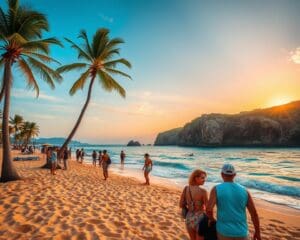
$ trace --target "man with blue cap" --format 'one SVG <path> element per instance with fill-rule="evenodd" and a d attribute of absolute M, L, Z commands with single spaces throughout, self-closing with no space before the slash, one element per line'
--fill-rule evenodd
<path fill-rule="evenodd" d="M 233 165 L 228 163 L 225 163 L 222 168 L 221 173 L 222 178 L 224 182 L 219 184 L 212 188 L 206 210 L 208 217 L 212 220 L 214 220 L 213 213 L 213 209 L 216 204 L 217 206 L 217 225 L 216 225 L 218 237 L 219 240 L 248 240 L 248 226 L 247 221 L 246 208 L 247 208 L 251 216 L 252 221 L 254 225 L 255 230 L 253 238 L 255 240 L 261 240 L 260 231 L 260 227 L 258 215 L 252 198 L 249 191 L 244 187 L 239 184 L 234 182 L 234 179 L 236 175 L 235 169 Z"/>

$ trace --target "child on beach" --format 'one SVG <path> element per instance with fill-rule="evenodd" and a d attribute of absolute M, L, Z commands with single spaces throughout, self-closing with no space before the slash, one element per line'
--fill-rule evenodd
<path fill-rule="evenodd" d="M 150 156 L 147 152 L 144 156 L 145 160 L 145 162 L 142 170 L 144 170 L 144 174 L 145 180 L 146 180 L 145 185 L 150 185 L 149 173 L 152 171 L 153 163 L 151 159 L 150 160 Z"/>

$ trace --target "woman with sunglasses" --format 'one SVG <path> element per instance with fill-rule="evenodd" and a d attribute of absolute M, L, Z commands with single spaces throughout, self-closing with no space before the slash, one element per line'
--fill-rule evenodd
<path fill-rule="evenodd" d="M 204 217 L 205 207 L 208 200 L 208 194 L 205 189 L 201 187 L 204 183 L 207 175 L 205 171 L 198 169 L 193 171 L 189 178 L 189 185 L 185 187 L 181 195 L 180 204 L 180 208 L 185 208 L 186 206 L 188 210 L 185 217 L 187 230 L 189 234 L 191 240 L 203 240 L 204 238 L 198 235 L 198 225 L 201 219 Z"/>

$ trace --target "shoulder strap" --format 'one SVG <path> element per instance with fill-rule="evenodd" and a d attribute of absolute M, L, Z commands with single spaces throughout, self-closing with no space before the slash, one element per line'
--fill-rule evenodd
<path fill-rule="evenodd" d="M 189 188 L 189 192 L 192 203 L 193 203 L 193 200 L 190 188 L 190 185 Z"/>

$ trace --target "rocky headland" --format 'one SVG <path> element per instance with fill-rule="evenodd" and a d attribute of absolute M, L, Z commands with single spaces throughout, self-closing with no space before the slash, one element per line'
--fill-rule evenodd
<path fill-rule="evenodd" d="M 252 111 L 242 112 L 238 114 L 219 114 L 215 113 L 209 114 L 204 114 L 200 117 L 195 119 L 181 128 L 172 129 L 158 134 L 154 144 L 159 145 L 199 146 L 300 146 L 300 100 L 283 105 L 264 109 L 257 109 Z"/>

